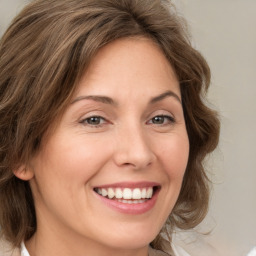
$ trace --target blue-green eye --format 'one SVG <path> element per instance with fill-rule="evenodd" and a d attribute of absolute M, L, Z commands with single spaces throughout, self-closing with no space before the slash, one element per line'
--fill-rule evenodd
<path fill-rule="evenodd" d="M 157 125 L 162 125 L 170 123 L 174 123 L 175 121 L 173 117 L 166 115 L 160 115 L 153 117 L 150 121 L 150 123 Z"/>

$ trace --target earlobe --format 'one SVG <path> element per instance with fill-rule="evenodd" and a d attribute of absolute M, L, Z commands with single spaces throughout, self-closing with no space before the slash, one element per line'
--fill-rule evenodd
<path fill-rule="evenodd" d="M 34 176 L 34 172 L 30 169 L 32 168 L 27 168 L 27 166 L 23 165 L 21 165 L 21 166 L 13 171 L 13 174 L 18 178 L 25 181 L 31 180 Z"/>

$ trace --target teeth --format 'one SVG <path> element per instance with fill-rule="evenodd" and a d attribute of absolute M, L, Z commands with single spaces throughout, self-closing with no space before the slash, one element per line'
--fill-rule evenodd
<path fill-rule="evenodd" d="M 144 202 L 146 200 L 140 200 L 143 199 L 148 199 L 152 198 L 153 192 L 153 187 L 148 187 L 150 188 L 136 188 L 132 189 L 128 188 L 120 189 L 122 188 L 101 188 L 103 189 L 97 188 L 95 191 L 99 194 L 110 199 L 114 198 L 119 199 L 121 199 L 122 202 L 127 201 L 124 203 L 134 203 L 132 202 L 140 203 L 140 201 Z M 133 199 L 133 201 L 130 200 Z"/>
<path fill-rule="evenodd" d="M 108 188 L 108 196 L 111 200 L 115 195 L 115 193 L 113 189 L 112 188 Z"/>
<path fill-rule="evenodd" d="M 102 195 L 102 191 L 99 187 L 97 190 L 96 188 L 96 192 L 101 195 Z"/>
<path fill-rule="evenodd" d="M 119 188 L 118 187 L 115 191 L 115 197 L 118 199 L 122 198 L 123 196 L 122 190 Z"/>
<path fill-rule="evenodd" d="M 141 199 L 142 195 L 141 190 L 137 188 L 133 190 L 132 193 L 132 198 L 135 199 Z"/>
<path fill-rule="evenodd" d="M 131 200 L 119 199 L 118 202 L 120 202 L 130 204 L 134 204 L 143 203 L 147 201 L 145 200 Z"/>
<path fill-rule="evenodd" d="M 128 188 L 125 188 L 123 191 L 123 198 L 126 199 L 132 199 L 132 190 Z"/>
<path fill-rule="evenodd" d="M 143 188 L 141 194 L 141 198 L 146 198 L 147 190 L 146 188 Z"/>
<path fill-rule="evenodd" d="M 153 193 L 153 189 L 148 189 L 146 193 L 146 198 L 151 198 Z"/>
<path fill-rule="evenodd" d="M 102 189 L 101 193 L 102 191 L 102 196 L 104 196 L 104 197 L 108 195 L 108 191 L 106 189 Z"/>

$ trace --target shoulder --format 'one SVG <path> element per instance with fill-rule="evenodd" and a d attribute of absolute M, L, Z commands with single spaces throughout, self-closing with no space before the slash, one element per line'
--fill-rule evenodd
<path fill-rule="evenodd" d="M 10 243 L 3 239 L 0 239 L 0 256 L 21 256 L 20 248 L 14 248 Z"/>
<path fill-rule="evenodd" d="M 173 252 L 174 250 L 174 255 L 177 256 L 192 256 L 186 252 L 183 248 L 173 244 L 172 246 Z"/>

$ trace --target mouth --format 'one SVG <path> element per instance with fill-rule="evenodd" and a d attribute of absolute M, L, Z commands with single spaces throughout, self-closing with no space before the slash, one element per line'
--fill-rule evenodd
<path fill-rule="evenodd" d="M 146 187 L 136 187 L 132 188 L 128 187 L 98 187 L 94 188 L 94 190 L 97 194 L 106 199 L 118 202 L 124 204 L 142 204 L 147 202 L 151 200 L 157 193 L 160 189 L 160 186 L 148 186 Z"/>

